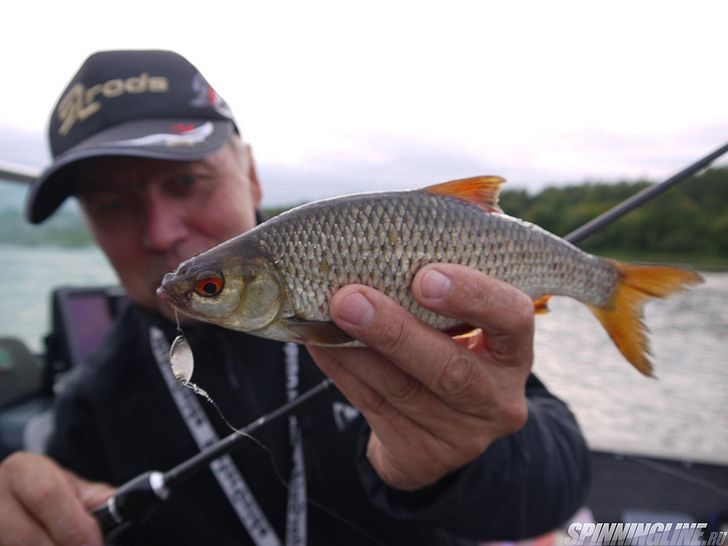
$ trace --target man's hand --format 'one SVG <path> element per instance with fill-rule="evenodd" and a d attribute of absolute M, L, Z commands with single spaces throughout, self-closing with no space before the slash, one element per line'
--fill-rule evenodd
<path fill-rule="evenodd" d="M 61 468 L 51 460 L 39 455 L 18 452 L 9 456 L 0 465 L 0 546 L 13 545 L 32 545 L 36 546 L 57 545 L 77 546 L 82 544 L 90 546 L 101 546 L 103 542 L 99 526 L 88 512 L 104 502 L 115 491 L 109 485 L 88 482 Z"/>
<path fill-rule="evenodd" d="M 459 342 L 423 323 L 380 292 L 361 285 L 348 285 L 335 293 L 330 305 L 330 314 L 338 326 L 368 346 L 360 349 L 308 347 L 320 367 L 355 406 L 360 409 L 372 429 L 367 454 L 372 466 L 387 484 L 400 490 L 415 490 L 429 485 L 475 459 L 496 439 L 519 430 L 526 422 L 525 384 L 533 361 L 533 303 L 526 295 L 508 284 L 466 267 L 449 264 L 431 264 L 419 271 L 413 282 L 413 295 L 424 306 L 440 314 L 460 319 L 464 323 L 482 329 L 482 334 Z"/>

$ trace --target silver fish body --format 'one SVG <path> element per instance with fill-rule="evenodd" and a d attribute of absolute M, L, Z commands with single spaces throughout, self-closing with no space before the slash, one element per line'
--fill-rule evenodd
<path fill-rule="evenodd" d="M 380 290 L 427 324 L 444 331 L 463 326 L 455 319 L 435 314 L 419 305 L 410 290 L 416 272 L 426 264 L 437 262 L 462 264 L 509 283 L 533 298 L 536 309 L 541 309 L 552 295 L 570 296 L 584 303 L 594 313 L 625 357 L 645 376 L 653 373 L 641 307 L 648 298 L 668 296 L 690 284 L 701 282 L 701 277 L 693 272 L 667 266 L 634 265 L 592 256 L 537 226 L 502 213 L 497 206 L 501 177 L 478 177 L 435 185 L 419 190 L 358 194 L 319 201 L 290 210 L 181 264 L 175 272 L 167 274 L 157 292 L 179 311 L 204 321 L 274 339 L 324 345 L 353 345 L 357 344 L 331 321 L 328 308 L 332 295 L 344 285 L 358 283 Z"/>
<path fill-rule="evenodd" d="M 588 254 L 537 226 L 504 214 L 486 213 L 475 204 L 457 198 L 432 195 L 422 191 L 405 191 L 357 195 L 323 201 L 293 210 L 242 236 L 240 242 L 260 249 L 275 266 L 286 287 L 288 313 L 313 321 L 329 321 L 328 304 L 332 295 L 345 284 L 359 283 L 378 289 L 433 327 L 444 330 L 456 325 L 453 319 L 437 315 L 419 305 L 411 294 L 411 283 L 417 271 L 425 264 L 439 262 L 455 263 L 471 267 L 512 284 L 535 299 L 547 294 L 568 296 L 593 305 L 603 305 L 613 292 L 617 276 L 616 268 L 607 261 Z"/>

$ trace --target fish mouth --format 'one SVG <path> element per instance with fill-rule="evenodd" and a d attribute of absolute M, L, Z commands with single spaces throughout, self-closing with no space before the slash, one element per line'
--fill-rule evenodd
<path fill-rule="evenodd" d="M 185 308 L 189 306 L 190 302 L 190 290 L 187 282 L 181 279 L 174 273 L 167 273 L 163 278 L 161 284 L 156 290 L 157 297 L 175 307 Z"/>
<path fill-rule="evenodd" d="M 170 297 L 168 293 L 162 285 L 160 285 L 156 290 L 155 292 L 157 297 L 164 301 L 169 301 Z"/>

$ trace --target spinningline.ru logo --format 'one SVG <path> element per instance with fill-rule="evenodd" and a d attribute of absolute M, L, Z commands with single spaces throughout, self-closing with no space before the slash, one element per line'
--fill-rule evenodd
<path fill-rule="evenodd" d="M 728 544 L 728 531 L 716 531 L 705 534 L 707 523 L 572 523 L 568 529 L 564 541 L 565 546 L 590 545 L 617 546 L 683 546 L 687 545 L 706 546 L 723 546 Z"/>

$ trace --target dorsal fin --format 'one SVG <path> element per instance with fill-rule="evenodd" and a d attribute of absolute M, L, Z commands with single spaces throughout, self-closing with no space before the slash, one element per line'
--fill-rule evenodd
<path fill-rule="evenodd" d="M 436 195 L 445 195 L 457 198 L 474 203 L 487 212 L 499 213 L 503 212 L 498 205 L 500 187 L 506 180 L 498 176 L 479 176 L 468 178 L 455 180 L 434 185 L 423 188 L 423 191 Z"/>

